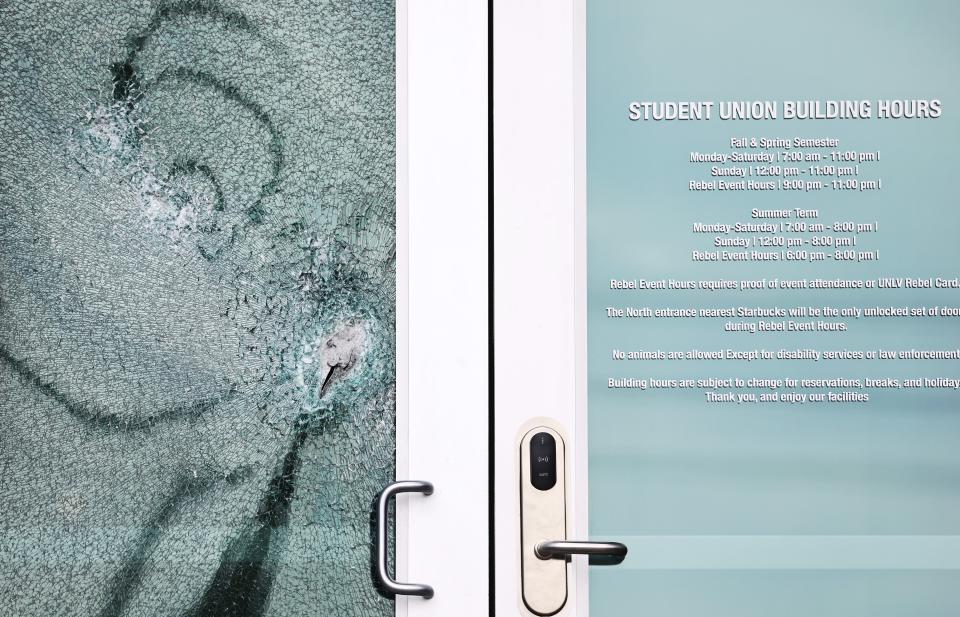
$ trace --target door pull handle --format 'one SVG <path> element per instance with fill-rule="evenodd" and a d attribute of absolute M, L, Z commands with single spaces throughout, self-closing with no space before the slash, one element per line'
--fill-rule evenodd
<path fill-rule="evenodd" d="M 572 555 L 589 555 L 589 565 L 617 565 L 623 562 L 629 549 L 623 544 L 616 542 L 563 541 L 546 541 L 538 543 L 535 547 L 535 553 L 538 558 L 543 560 L 552 559 L 563 559 L 569 561 Z"/>
<path fill-rule="evenodd" d="M 379 495 L 377 507 L 376 538 L 376 567 L 375 572 L 378 584 L 385 590 L 396 595 L 408 595 L 419 596 L 430 600 L 434 595 L 434 590 L 431 586 L 423 584 L 398 582 L 391 577 L 388 570 L 388 547 L 387 518 L 389 502 L 393 496 L 403 493 L 421 493 L 426 496 L 432 495 L 434 488 L 430 482 L 420 481 L 400 481 L 387 486 Z"/>

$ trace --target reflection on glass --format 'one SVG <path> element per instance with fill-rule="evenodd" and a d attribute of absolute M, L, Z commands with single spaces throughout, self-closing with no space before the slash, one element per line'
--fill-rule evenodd
<path fill-rule="evenodd" d="M 0 7 L 0 495 L 4 504 L 0 517 L 0 613 L 23 615 L 157 616 L 388 615 L 393 603 L 377 594 L 370 580 L 370 502 L 394 474 L 394 9 L 391 3 L 221 2 L 97 2 L 9 3 Z"/>

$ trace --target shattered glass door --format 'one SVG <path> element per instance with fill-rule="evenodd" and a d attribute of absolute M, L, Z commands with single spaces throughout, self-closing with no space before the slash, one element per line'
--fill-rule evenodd
<path fill-rule="evenodd" d="M 11 0 L 0 3 L 0 557 L 0 614 L 32 616 L 376 616 L 393 614 L 393 603 L 377 594 L 370 578 L 370 500 L 394 477 L 395 304 L 395 16 L 393 2 L 277 0 Z"/>

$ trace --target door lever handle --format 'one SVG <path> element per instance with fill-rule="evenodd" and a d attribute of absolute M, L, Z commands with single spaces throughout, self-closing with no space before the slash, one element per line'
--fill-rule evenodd
<path fill-rule="evenodd" d="M 623 544 L 616 542 L 555 541 L 545 541 L 537 544 L 534 551 L 537 557 L 543 560 L 552 559 L 562 559 L 569 560 L 571 555 L 589 555 L 589 565 L 617 565 L 623 562 L 629 549 Z"/>
<path fill-rule="evenodd" d="M 376 572 L 377 582 L 387 591 L 397 595 L 413 595 L 429 599 L 434 596 L 434 590 L 431 586 L 423 584 L 397 582 L 389 573 L 387 563 L 388 550 L 387 545 L 387 519 L 389 502 L 391 498 L 400 493 L 418 492 L 428 496 L 433 493 L 434 487 L 430 482 L 418 481 L 400 481 L 387 486 L 379 495 L 377 508 L 376 559 Z"/>

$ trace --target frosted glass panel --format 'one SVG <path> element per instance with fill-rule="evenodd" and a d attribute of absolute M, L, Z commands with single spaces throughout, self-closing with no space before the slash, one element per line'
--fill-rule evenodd
<path fill-rule="evenodd" d="M 957 5 L 943 2 L 897 3 L 636 3 L 590 0 L 587 4 L 587 118 L 589 523 L 591 538 L 626 542 L 631 552 L 622 567 L 590 569 L 592 616 L 729 617 L 816 615 L 823 617 L 943 617 L 960 614 L 960 510 L 959 321 L 943 311 L 960 303 L 955 281 L 958 250 L 952 147 L 960 133 L 956 65 L 960 56 Z M 938 101 L 942 114 L 920 116 L 916 101 Z M 918 117 L 898 117 L 891 100 L 906 101 Z M 690 103 L 711 102 L 713 116 L 697 118 Z M 871 117 L 853 118 L 863 100 L 871 106 Z M 827 101 L 855 101 L 836 110 Z M 785 104 L 798 101 L 791 119 Z"/>

